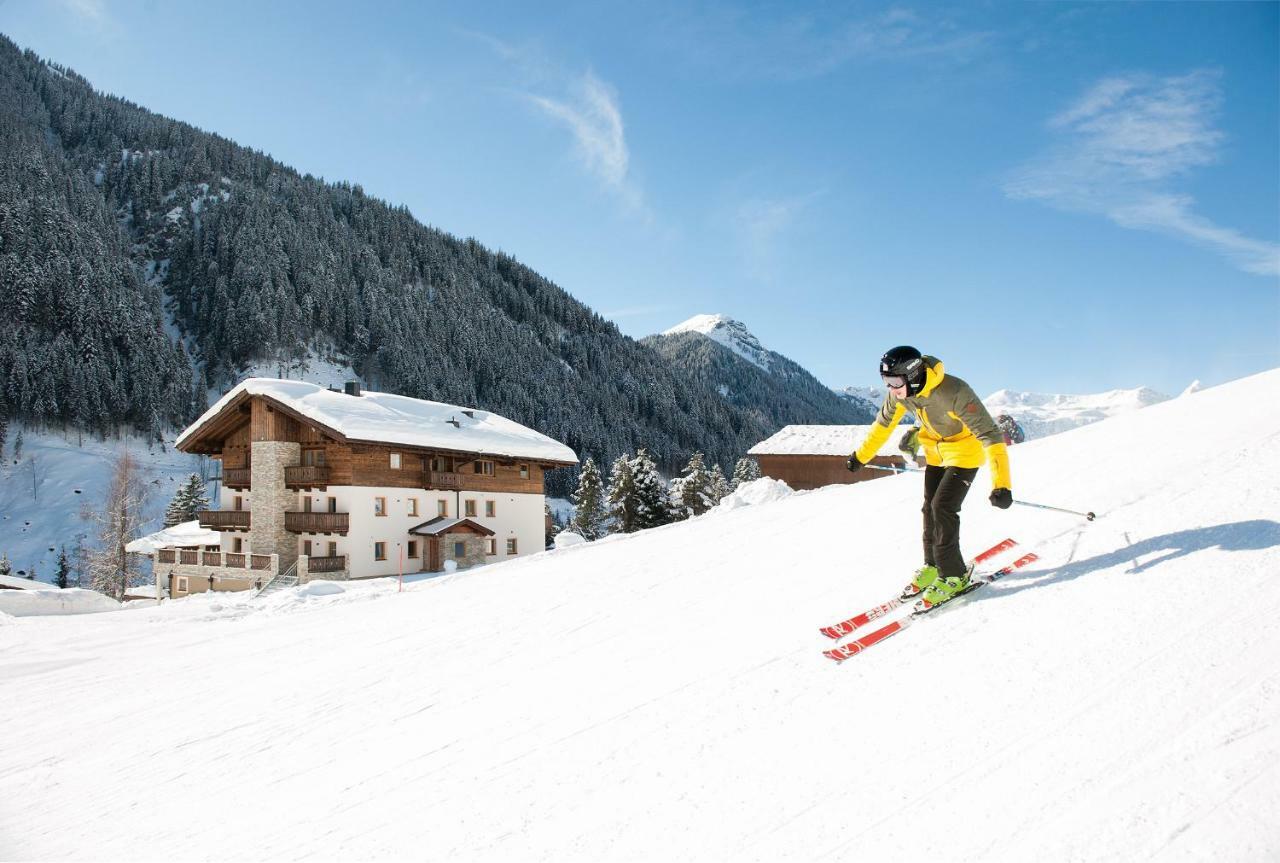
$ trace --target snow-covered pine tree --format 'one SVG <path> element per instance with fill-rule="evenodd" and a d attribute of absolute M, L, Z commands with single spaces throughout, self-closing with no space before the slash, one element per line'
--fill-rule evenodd
<path fill-rule="evenodd" d="M 0 554 L 0 576 L 8 576 L 12 574 L 12 567 L 11 563 L 5 554 Z"/>
<path fill-rule="evenodd" d="M 125 545 L 140 535 L 148 484 L 143 480 L 142 472 L 130 453 L 126 449 L 116 459 L 112 477 L 103 502 L 98 508 L 85 510 L 85 516 L 98 527 L 98 546 L 86 551 L 86 570 L 93 589 L 122 601 L 126 587 L 142 582 L 143 574 L 138 563 L 125 552 Z"/>
<path fill-rule="evenodd" d="M 38 576 L 36 565 L 32 564 L 30 568 L 26 577 L 30 580 L 37 580 L 37 574 Z"/>
<path fill-rule="evenodd" d="M 192 473 L 189 477 L 176 492 L 165 513 L 164 527 L 171 527 L 197 518 L 196 512 L 208 509 L 209 501 L 205 493 L 205 486 L 198 474 Z"/>
<path fill-rule="evenodd" d="M 3 451 L 7 439 L 8 427 L 8 422 L 7 411 L 3 404 L 0 404 L 0 460 L 3 460 Z"/>
<path fill-rule="evenodd" d="M 19 428 L 18 432 L 15 438 L 13 446 L 13 463 L 16 464 L 20 461 L 24 443 L 23 429 Z"/>
<path fill-rule="evenodd" d="M 742 457 L 736 463 L 732 480 L 732 487 L 735 491 L 736 488 L 744 483 L 759 479 L 761 475 L 758 463 L 755 459 L 748 457 Z"/>
<path fill-rule="evenodd" d="M 636 531 L 668 524 L 672 520 L 666 485 L 659 474 L 655 463 L 646 449 L 642 447 L 631 461 L 631 471 L 636 501 Z"/>
<path fill-rule="evenodd" d="M 570 528 L 588 540 L 596 540 L 606 534 L 605 521 L 607 513 L 605 506 L 603 482 L 599 470 L 589 455 L 581 468 L 578 486 L 571 496 L 576 512 L 570 524 Z"/>
<path fill-rule="evenodd" d="M 684 519 L 703 514 L 714 505 L 711 488 L 711 475 L 705 467 L 703 453 L 695 452 L 688 463 L 682 476 L 675 479 L 671 482 L 670 496 L 671 514 L 674 519 Z"/>
<path fill-rule="evenodd" d="M 712 506 L 718 505 L 723 498 L 731 494 L 733 490 L 720 465 L 715 463 L 710 472 L 710 484 L 711 488 Z"/>
<path fill-rule="evenodd" d="M 638 523 L 636 491 L 630 456 L 624 453 L 615 460 L 611 467 L 607 502 L 609 514 L 619 531 L 629 533 L 639 529 Z"/>
<path fill-rule="evenodd" d="M 71 567 L 64 545 L 60 549 L 55 577 L 55 585 L 62 589 L 66 589 L 70 583 L 70 577 Z"/>

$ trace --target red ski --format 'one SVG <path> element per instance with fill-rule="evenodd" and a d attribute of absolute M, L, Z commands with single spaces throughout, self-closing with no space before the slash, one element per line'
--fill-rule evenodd
<path fill-rule="evenodd" d="M 901 619 L 897 620 L 843 645 L 824 651 L 823 655 L 839 663 L 888 638 L 908 628 L 919 617 L 934 610 L 916 612 Z M 935 608 L 945 609 L 967 594 L 1037 560 L 1038 556 L 1034 553 L 1029 553 L 997 571 L 976 581 L 967 589 L 948 602 Z"/>
<path fill-rule="evenodd" d="M 899 597 L 856 615 L 842 622 L 821 628 L 821 633 L 830 638 L 837 640 L 872 621 L 888 614 L 910 600 L 905 600 Z M 976 565 L 986 561 L 1017 545 L 1014 539 L 1006 539 L 976 556 L 971 563 Z"/>

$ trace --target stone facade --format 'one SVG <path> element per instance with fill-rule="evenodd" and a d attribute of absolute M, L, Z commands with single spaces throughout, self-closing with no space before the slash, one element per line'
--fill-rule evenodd
<path fill-rule="evenodd" d="M 249 548 L 257 553 L 279 554 L 279 569 L 284 572 L 298 560 L 298 540 L 296 535 L 285 528 L 285 512 L 296 507 L 297 493 L 285 485 L 285 467 L 300 464 L 301 447 L 299 443 L 271 441 L 252 441 Z"/>
<path fill-rule="evenodd" d="M 488 538 L 470 533 L 446 533 L 440 537 L 442 557 L 443 561 L 454 560 L 460 569 L 483 565 L 488 561 L 487 550 Z M 455 543 L 464 543 L 465 554 L 459 558 L 455 553 Z"/>

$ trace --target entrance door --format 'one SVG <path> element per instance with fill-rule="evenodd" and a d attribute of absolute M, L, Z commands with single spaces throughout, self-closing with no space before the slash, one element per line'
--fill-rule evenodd
<path fill-rule="evenodd" d="M 436 572 L 441 571 L 443 567 L 441 541 L 439 537 L 430 537 L 428 540 L 428 549 L 429 563 L 427 567 L 427 571 Z"/>

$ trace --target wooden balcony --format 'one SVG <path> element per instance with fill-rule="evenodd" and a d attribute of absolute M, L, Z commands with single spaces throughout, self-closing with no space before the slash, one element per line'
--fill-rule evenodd
<path fill-rule="evenodd" d="M 450 472 L 426 470 L 423 474 L 423 482 L 424 488 L 429 489 L 457 490 L 461 488 L 461 476 L 455 472 Z"/>
<path fill-rule="evenodd" d="M 308 558 L 308 573 L 316 573 L 341 572 L 345 570 L 346 557 L 342 555 L 336 556 L 315 556 Z"/>
<path fill-rule="evenodd" d="M 201 527 L 207 529 L 231 531 L 241 530 L 248 531 L 250 527 L 250 511 L 246 510 L 241 511 L 235 510 L 219 510 L 217 511 L 199 511 L 197 514 Z"/>
<path fill-rule="evenodd" d="M 222 473 L 222 479 L 223 485 L 227 488 L 241 490 L 246 490 L 251 488 L 251 468 L 228 468 L 224 467 Z"/>
<path fill-rule="evenodd" d="M 329 467 L 322 465 L 294 465 L 285 467 L 285 483 L 287 487 L 297 489 L 326 488 L 329 480 Z"/>
<path fill-rule="evenodd" d="M 301 512 L 286 511 L 285 516 L 285 526 L 286 530 L 297 533 L 330 534 L 347 534 L 349 527 L 349 513 Z"/>

